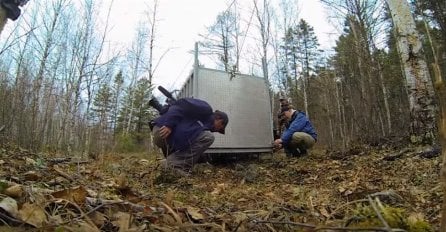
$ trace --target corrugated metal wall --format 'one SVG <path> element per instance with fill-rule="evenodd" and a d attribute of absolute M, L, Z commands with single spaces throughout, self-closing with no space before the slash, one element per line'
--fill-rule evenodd
<path fill-rule="evenodd" d="M 216 140 L 207 153 L 231 153 L 254 152 L 272 152 L 271 144 L 273 139 L 270 98 L 266 84 L 263 78 L 246 75 L 237 74 L 232 76 L 228 73 L 216 70 L 203 68 L 199 68 L 196 72 L 198 78 L 193 78 L 194 83 L 188 80 L 181 90 L 181 96 L 193 96 L 208 101 L 214 109 L 223 111 L 228 114 L 229 120 L 225 135 L 214 133 Z"/>

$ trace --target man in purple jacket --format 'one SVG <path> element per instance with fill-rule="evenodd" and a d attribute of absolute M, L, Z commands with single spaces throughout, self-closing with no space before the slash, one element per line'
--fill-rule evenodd
<path fill-rule="evenodd" d="M 311 149 L 317 140 L 317 134 L 310 121 L 304 112 L 295 110 L 289 105 L 281 107 L 281 111 L 288 120 L 285 131 L 282 133 L 281 138 L 274 141 L 274 146 L 278 148 L 282 148 L 283 147 L 288 157 L 289 156 L 301 156 L 307 154 L 307 149 Z"/>
<path fill-rule="evenodd" d="M 218 132 L 225 135 L 225 128 L 228 123 L 228 117 L 226 113 L 217 110 L 213 112 L 212 107 L 206 102 L 199 99 L 187 98 L 183 98 L 178 100 L 168 108 L 168 110 L 159 117 L 154 120 L 153 134 L 155 144 L 161 148 L 166 158 L 166 165 L 173 168 L 183 175 L 188 175 L 194 165 L 204 158 L 203 153 L 213 144 L 215 137 L 211 132 Z"/>

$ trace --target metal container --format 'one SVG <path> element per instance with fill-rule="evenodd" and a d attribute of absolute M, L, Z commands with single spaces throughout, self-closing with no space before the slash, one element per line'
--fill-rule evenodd
<path fill-rule="evenodd" d="M 229 123 L 225 130 L 225 135 L 214 133 L 215 137 L 215 141 L 205 153 L 255 153 L 272 152 L 273 130 L 270 97 L 269 92 L 264 78 L 254 76 L 235 73 L 230 73 L 222 71 L 195 66 L 193 72 L 182 87 L 178 95 L 180 97 L 192 97 L 205 100 L 212 106 L 214 110 L 220 110 L 228 113 Z"/>

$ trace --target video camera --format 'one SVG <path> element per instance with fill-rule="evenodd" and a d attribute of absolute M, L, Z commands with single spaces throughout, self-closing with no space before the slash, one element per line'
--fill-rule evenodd
<path fill-rule="evenodd" d="M 164 114 L 168 110 L 169 106 L 173 104 L 176 100 L 173 96 L 171 92 L 168 91 L 168 90 L 161 86 L 158 86 L 158 90 L 165 96 L 167 97 L 166 103 L 168 104 L 164 105 L 163 105 L 154 97 L 150 100 L 149 101 L 148 105 L 154 108 L 160 113 L 160 115 Z"/>

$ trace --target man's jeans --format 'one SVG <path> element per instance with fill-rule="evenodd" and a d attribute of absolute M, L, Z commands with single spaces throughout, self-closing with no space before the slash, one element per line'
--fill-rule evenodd
<path fill-rule="evenodd" d="M 211 146 L 215 139 L 215 136 L 209 131 L 205 131 L 201 132 L 197 138 L 193 141 L 187 149 L 179 151 L 174 151 L 170 153 L 169 150 L 170 150 L 166 141 L 159 136 L 159 127 L 154 127 L 153 129 L 154 141 L 156 145 L 162 149 L 163 153 L 166 157 L 166 166 L 181 170 L 185 172 L 190 172 L 193 166 L 206 157 L 204 157 L 204 152 Z"/>

